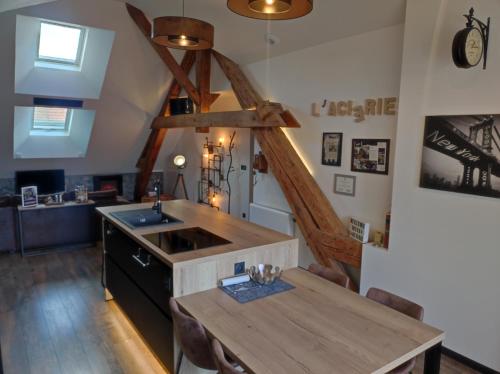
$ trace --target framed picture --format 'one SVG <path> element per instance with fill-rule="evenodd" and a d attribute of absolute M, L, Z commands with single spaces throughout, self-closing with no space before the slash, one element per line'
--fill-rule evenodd
<path fill-rule="evenodd" d="M 420 187 L 424 188 L 500 198 L 500 115 L 483 115 L 428 116 L 425 123 L 420 180 Z"/>
<path fill-rule="evenodd" d="M 330 166 L 341 166 L 342 150 L 342 145 L 343 133 L 323 133 L 322 154 L 322 164 Z"/>
<path fill-rule="evenodd" d="M 352 142 L 351 171 L 387 175 L 389 171 L 390 139 L 353 139 Z"/>
<path fill-rule="evenodd" d="M 35 186 L 29 186 L 27 187 L 22 187 L 21 189 L 22 201 L 22 206 L 25 207 L 36 207 L 38 204 L 38 200 L 37 187 Z"/>
<path fill-rule="evenodd" d="M 356 177 L 354 176 L 338 174 L 334 174 L 334 193 L 349 196 L 355 196 L 356 181 Z"/>

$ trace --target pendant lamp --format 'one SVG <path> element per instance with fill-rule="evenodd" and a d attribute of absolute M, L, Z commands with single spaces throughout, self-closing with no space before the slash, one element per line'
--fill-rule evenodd
<path fill-rule="evenodd" d="M 228 8 L 235 13 L 246 17 L 265 20 L 284 20 L 293 19 L 305 16 L 313 10 L 313 0 L 228 0 L 227 3 Z"/>
<path fill-rule="evenodd" d="M 184 0 L 182 1 L 182 17 L 172 16 L 159 17 L 154 19 L 153 24 L 153 34 L 152 38 L 155 43 L 167 47 L 188 50 L 201 50 L 213 48 L 214 34 L 214 27 L 209 23 L 196 19 L 184 17 Z"/>

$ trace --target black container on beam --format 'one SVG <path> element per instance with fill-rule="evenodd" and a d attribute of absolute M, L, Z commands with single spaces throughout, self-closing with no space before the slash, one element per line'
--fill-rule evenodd
<path fill-rule="evenodd" d="M 171 99 L 170 102 L 170 115 L 190 114 L 194 113 L 194 106 L 193 101 L 189 98 L 177 98 L 175 99 Z"/>

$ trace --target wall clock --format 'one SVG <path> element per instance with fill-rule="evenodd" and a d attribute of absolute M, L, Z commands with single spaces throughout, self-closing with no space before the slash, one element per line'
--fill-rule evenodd
<path fill-rule="evenodd" d="M 486 24 L 474 17 L 474 9 L 471 8 L 468 15 L 463 15 L 467 20 L 466 26 L 463 30 L 458 31 L 454 38 L 452 48 L 452 55 L 455 65 L 460 68 L 470 68 L 476 66 L 483 58 L 483 69 L 487 68 L 486 67 L 488 46 L 490 19 L 489 17 Z"/>

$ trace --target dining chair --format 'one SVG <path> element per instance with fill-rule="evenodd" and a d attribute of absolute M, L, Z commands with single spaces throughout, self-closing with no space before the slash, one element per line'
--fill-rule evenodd
<path fill-rule="evenodd" d="M 424 308 L 421 306 L 413 302 L 391 293 L 377 288 L 370 288 L 367 293 L 366 297 L 372 300 L 402 313 L 417 320 L 422 321 L 424 314 Z M 392 374 L 404 374 L 411 373 L 416 364 L 416 357 L 415 357 L 389 372 Z"/>
<path fill-rule="evenodd" d="M 314 263 L 309 266 L 308 271 L 315 274 L 336 284 L 340 286 L 345 288 L 349 288 L 350 284 L 350 280 L 348 276 L 337 271 L 333 269 Z"/>
<path fill-rule="evenodd" d="M 169 302 L 174 328 L 174 333 L 180 348 L 175 374 L 179 374 L 184 354 L 191 363 L 200 368 L 208 370 L 218 370 L 211 352 L 210 341 L 203 326 L 196 320 L 181 312 L 176 301 L 172 297 Z"/>
<path fill-rule="evenodd" d="M 234 365 L 227 360 L 221 344 L 217 339 L 212 339 L 212 350 L 213 358 L 217 366 L 218 374 L 245 374 L 244 372 L 236 369 Z"/>

